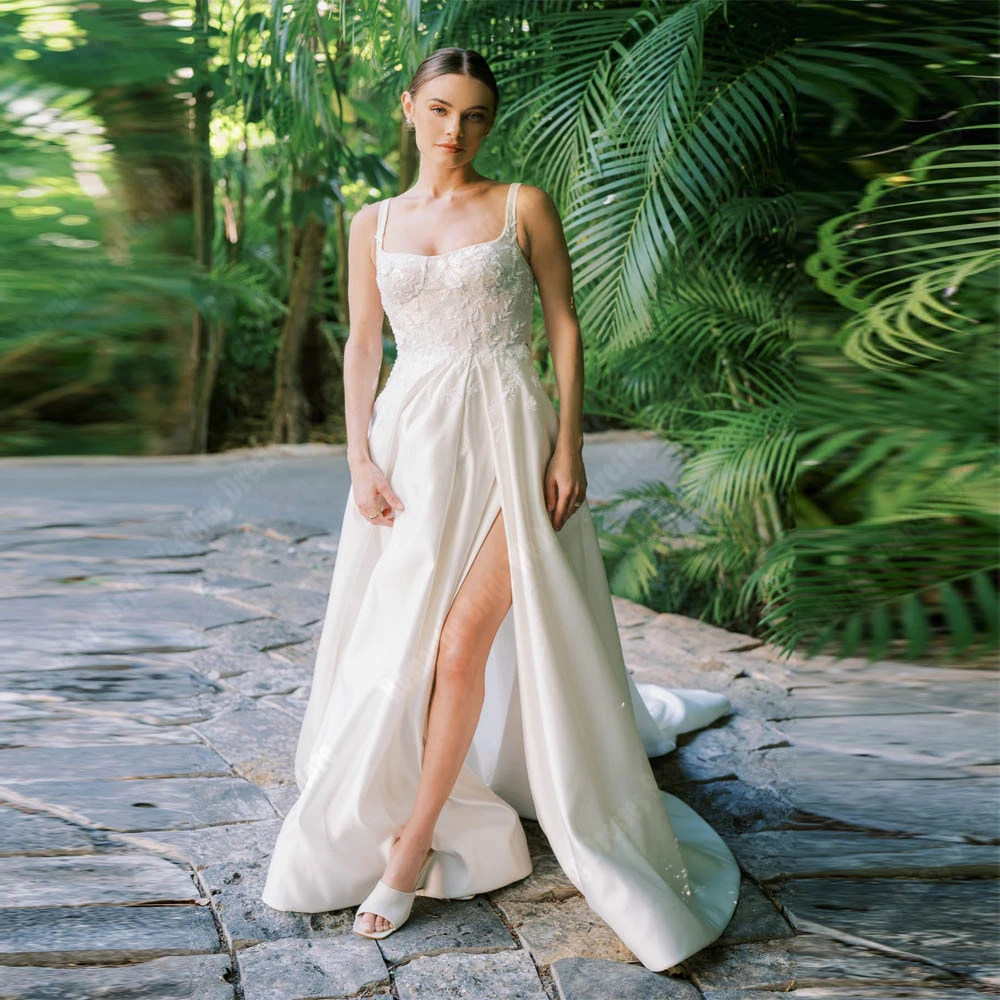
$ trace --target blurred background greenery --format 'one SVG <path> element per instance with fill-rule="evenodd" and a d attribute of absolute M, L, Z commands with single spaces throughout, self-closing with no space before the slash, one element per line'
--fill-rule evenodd
<path fill-rule="evenodd" d="M 399 96 L 422 57 L 445 44 L 478 49 L 501 83 L 500 118 L 475 165 L 484 175 L 543 186 L 559 205 L 571 248 L 586 360 L 585 429 L 636 427 L 657 431 L 684 457 L 678 483 L 651 482 L 609 504 L 601 540 L 615 593 L 766 638 L 789 649 L 872 655 L 983 657 L 998 645 L 997 376 L 997 51 L 995 4 L 982 0 L 298 0 L 34 0 L 0 0 L 0 306 L 0 455 L 185 454 L 280 442 L 343 442 L 342 350 L 348 331 L 345 264 L 348 221 L 361 205 L 408 188 L 418 167 L 411 134 L 402 128 Z M 535 359 L 544 384 L 554 386 L 540 313 L 535 320 Z M 395 355 L 387 325 L 383 379 Z"/>

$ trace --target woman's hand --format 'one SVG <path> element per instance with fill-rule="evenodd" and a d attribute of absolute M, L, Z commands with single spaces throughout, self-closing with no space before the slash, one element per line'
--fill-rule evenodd
<path fill-rule="evenodd" d="M 559 531 L 568 519 L 585 501 L 587 482 L 581 449 L 557 444 L 545 471 L 544 490 L 545 502 L 555 531 Z"/>
<path fill-rule="evenodd" d="M 396 510 L 401 511 L 405 509 L 402 503 L 392 489 L 386 477 L 376 464 L 369 459 L 350 465 L 354 501 L 357 507 L 369 522 L 374 525 L 393 525 Z"/>

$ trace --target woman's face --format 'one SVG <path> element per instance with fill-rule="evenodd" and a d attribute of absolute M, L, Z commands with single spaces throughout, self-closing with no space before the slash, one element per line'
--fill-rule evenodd
<path fill-rule="evenodd" d="M 480 79 L 460 74 L 442 74 L 424 83 L 414 96 L 407 90 L 402 96 L 404 112 L 414 123 L 417 147 L 423 155 L 446 165 L 460 165 L 472 160 L 493 121 L 493 96 L 491 91 Z"/>

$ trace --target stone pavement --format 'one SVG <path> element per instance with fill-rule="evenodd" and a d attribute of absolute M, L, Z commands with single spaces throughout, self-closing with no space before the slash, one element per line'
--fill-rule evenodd
<path fill-rule="evenodd" d="M 997 926 L 997 675 L 975 670 L 824 659 L 786 662 L 760 641 L 615 599 L 626 657 L 636 679 L 726 691 L 736 710 L 652 762 L 660 784 L 699 810 L 729 842 L 744 872 L 739 909 L 719 943 L 664 974 L 647 972 L 567 882 L 536 823 L 525 821 L 536 870 L 526 880 L 465 902 L 418 898 L 409 924 L 380 943 L 350 933 L 354 909 L 311 915 L 278 913 L 258 901 L 268 855 L 283 815 L 294 800 L 293 757 L 336 552 L 335 533 L 274 518 L 211 523 L 182 505 L 72 501 L 50 496 L 5 502 L 0 537 L 0 873 L 0 999 L 285 1000 L 356 997 L 500 1000 L 758 1000 L 789 991 L 806 1000 L 960 1000 L 1000 992 Z"/>

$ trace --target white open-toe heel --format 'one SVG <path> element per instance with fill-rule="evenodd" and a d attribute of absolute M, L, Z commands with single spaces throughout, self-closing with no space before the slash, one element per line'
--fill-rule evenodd
<path fill-rule="evenodd" d="M 414 891 L 407 892 L 393 888 L 379 879 L 374 888 L 358 908 L 353 927 L 354 932 L 367 938 L 382 939 L 397 930 L 408 920 L 416 893 L 416 889 L 422 888 L 426 874 L 434 854 L 433 848 L 428 853 L 419 873 Z M 374 913 L 391 922 L 393 926 L 381 931 L 366 931 L 361 926 L 360 915 L 366 912 Z"/>

